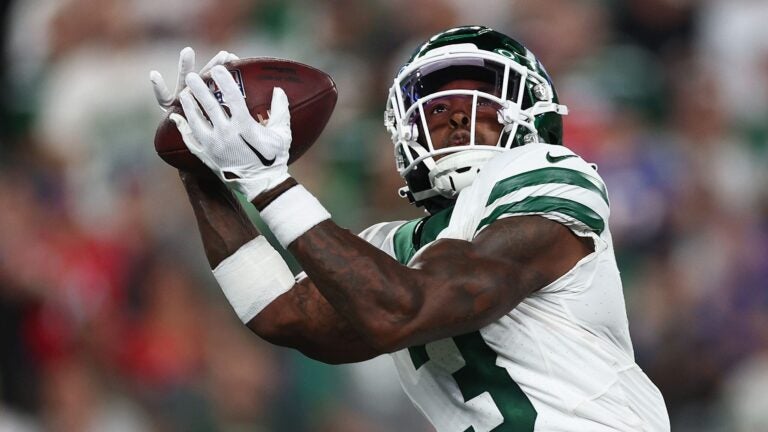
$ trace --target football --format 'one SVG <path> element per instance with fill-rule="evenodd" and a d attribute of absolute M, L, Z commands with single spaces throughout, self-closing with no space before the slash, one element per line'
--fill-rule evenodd
<path fill-rule="evenodd" d="M 334 81 L 328 74 L 310 66 L 289 60 L 270 58 L 245 58 L 225 64 L 243 93 L 249 111 L 255 119 L 267 119 L 274 86 L 284 89 L 288 99 L 291 122 L 292 141 L 289 153 L 289 164 L 295 161 L 313 145 L 325 127 L 335 107 L 338 93 Z M 168 116 L 173 113 L 184 114 L 180 104 L 177 99 L 166 114 L 157 129 L 154 142 L 156 152 L 167 163 L 177 168 L 190 171 L 207 169 L 202 162 L 187 149 L 175 125 Z M 201 76 L 217 98 L 222 101 L 221 94 L 209 74 Z"/>

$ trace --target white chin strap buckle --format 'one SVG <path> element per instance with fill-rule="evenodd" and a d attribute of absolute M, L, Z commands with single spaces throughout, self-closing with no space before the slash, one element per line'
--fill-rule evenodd
<path fill-rule="evenodd" d="M 446 155 L 435 162 L 435 167 L 429 172 L 429 179 L 434 191 L 447 198 L 454 198 L 464 189 L 472 184 L 480 171 L 485 162 L 504 150 L 496 147 L 486 149 L 479 149 L 466 150 Z"/>
<path fill-rule="evenodd" d="M 459 192 L 471 184 L 476 176 L 479 172 L 479 168 L 473 167 L 467 167 L 467 170 L 462 172 L 453 171 L 440 173 L 437 174 L 432 181 L 433 189 L 446 198 L 455 198 Z"/>

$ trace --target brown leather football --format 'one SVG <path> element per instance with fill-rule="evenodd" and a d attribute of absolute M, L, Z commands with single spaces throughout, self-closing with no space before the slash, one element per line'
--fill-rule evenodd
<path fill-rule="evenodd" d="M 246 58 L 224 64 L 231 73 L 245 96 L 246 105 L 253 117 L 267 119 L 274 87 L 281 87 L 287 95 L 291 117 L 292 141 L 289 152 L 289 164 L 295 161 L 313 145 L 325 127 L 334 109 L 338 95 L 335 83 L 329 75 L 313 67 L 293 61 L 273 58 Z M 154 142 L 156 151 L 163 160 L 176 168 L 193 171 L 207 169 L 198 158 L 188 151 L 175 125 L 169 118 L 171 113 L 184 114 L 177 99 L 166 114 L 157 129 Z M 208 73 L 202 77 L 220 101 L 221 95 Z"/>

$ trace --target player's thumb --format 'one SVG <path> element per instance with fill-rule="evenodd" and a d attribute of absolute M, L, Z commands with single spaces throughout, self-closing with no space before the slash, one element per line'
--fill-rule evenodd
<path fill-rule="evenodd" d="M 273 92 L 269 120 L 267 124 L 267 128 L 275 130 L 281 133 L 290 133 L 290 119 L 289 104 L 287 96 L 281 87 L 274 87 Z"/>
<path fill-rule="evenodd" d="M 182 116 L 176 113 L 171 113 L 169 118 L 175 125 L 182 137 L 183 141 L 188 148 L 193 154 L 197 155 L 201 153 L 202 149 L 199 145 L 194 137 L 190 127 L 186 119 Z"/>

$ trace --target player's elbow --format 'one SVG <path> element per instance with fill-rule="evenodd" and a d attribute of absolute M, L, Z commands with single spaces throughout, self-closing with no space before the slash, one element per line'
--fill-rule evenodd
<path fill-rule="evenodd" d="M 360 332 L 366 343 L 377 351 L 383 353 L 391 353 L 399 350 L 409 345 L 411 337 L 410 329 L 417 315 L 415 312 L 408 312 L 400 311 L 396 314 L 388 313 L 379 313 L 376 317 L 372 317 L 365 322 Z"/>
<path fill-rule="evenodd" d="M 294 319 L 288 314 L 282 314 L 274 313 L 269 307 L 258 314 L 246 324 L 251 332 L 270 343 L 280 346 L 293 347 L 295 343 L 296 336 L 301 334 L 300 322 Z"/>
<path fill-rule="evenodd" d="M 380 329 L 382 330 L 368 330 L 364 332 L 364 339 L 365 343 L 381 353 L 391 353 L 399 350 L 403 339 L 399 334 L 392 330 Z"/>
<path fill-rule="evenodd" d="M 424 297 L 417 295 L 418 290 L 405 290 L 399 291 L 392 290 L 393 294 L 390 298 L 382 299 L 367 313 L 362 315 L 364 319 L 359 323 L 361 328 L 358 330 L 365 339 L 366 343 L 380 352 L 385 353 L 395 352 L 409 345 L 415 325 L 421 316 L 424 305 Z"/>

